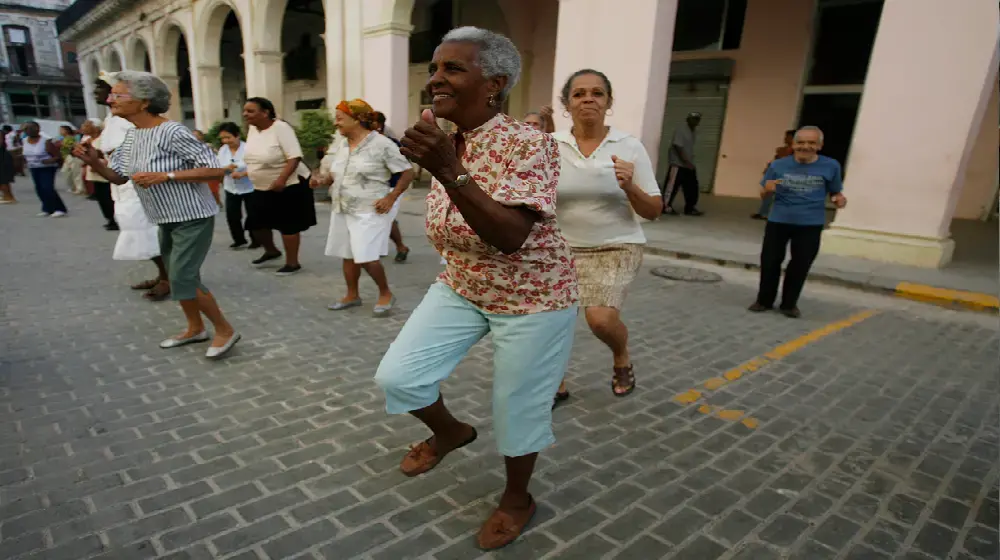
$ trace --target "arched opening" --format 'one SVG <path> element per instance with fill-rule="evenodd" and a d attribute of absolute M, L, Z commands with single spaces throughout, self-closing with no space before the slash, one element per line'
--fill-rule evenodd
<path fill-rule="evenodd" d="M 120 53 L 115 47 L 109 47 L 107 58 L 107 71 L 112 72 L 116 72 L 124 70 L 125 66 Z"/>
<path fill-rule="evenodd" d="M 325 15 L 322 0 L 288 0 L 284 12 L 281 36 L 281 51 L 283 55 L 283 68 L 284 86 L 282 106 L 277 109 L 284 117 L 294 124 L 298 123 L 298 111 L 319 108 L 328 105 L 327 100 L 325 50 L 321 35 L 325 30 Z"/>
<path fill-rule="evenodd" d="M 129 68 L 140 70 L 147 72 L 152 72 L 152 65 L 148 47 L 142 38 L 136 38 L 133 43 Z"/>
<path fill-rule="evenodd" d="M 206 82 L 202 88 L 206 95 L 222 97 L 206 102 L 208 126 L 223 120 L 239 122 L 242 106 L 247 96 L 247 89 L 242 32 L 237 14 L 228 3 L 220 2 L 211 11 L 207 21 L 203 44 L 207 45 L 204 62 L 207 68 L 219 68 L 217 75 L 210 71 L 201 73 L 201 79 Z M 218 50 L 213 49 L 211 45 L 218 45 Z"/>
<path fill-rule="evenodd" d="M 171 86 L 174 99 L 169 113 L 171 117 L 191 128 L 195 128 L 195 117 L 193 92 L 187 41 L 181 28 L 175 24 L 171 24 L 165 32 L 164 57 L 161 76 Z M 172 80 L 170 74 L 176 75 L 176 80 Z"/>
<path fill-rule="evenodd" d="M 88 83 L 84 84 L 85 95 L 96 101 L 96 110 L 94 116 L 98 118 L 104 118 L 108 114 L 106 105 L 104 105 L 105 100 L 96 98 L 95 91 L 95 84 L 100 75 L 100 64 L 96 54 L 86 63 Z"/>

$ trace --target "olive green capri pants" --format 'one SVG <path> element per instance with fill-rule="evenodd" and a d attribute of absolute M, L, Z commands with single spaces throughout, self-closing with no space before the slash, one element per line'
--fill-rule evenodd
<path fill-rule="evenodd" d="M 207 294 L 208 290 L 201 282 L 200 270 L 211 246 L 214 229 L 214 216 L 187 221 L 163 224 L 159 224 L 159 239 L 160 249 L 168 274 L 172 299 L 176 301 L 196 299 L 199 288 Z"/>

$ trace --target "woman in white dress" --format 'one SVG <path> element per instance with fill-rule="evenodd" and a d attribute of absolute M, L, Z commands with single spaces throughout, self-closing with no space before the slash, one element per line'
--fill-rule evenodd
<path fill-rule="evenodd" d="M 387 316 L 393 307 L 395 299 L 389 287 L 385 271 L 379 259 L 387 255 L 392 224 L 398 209 L 396 202 L 412 181 L 414 174 L 410 162 L 401 155 L 399 147 L 390 139 L 375 131 L 376 121 L 375 113 L 369 104 L 360 99 L 340 102 L 336 107 L 335 118 L 338 130 L 344 137 L 336 148 L 331 175 L 327 174 L 314 178 L 313 187 L 331 185 L 332 209 L 330 228 L 325 255 L 343 258 L 343 271 L 348 293 L 341 299 L 328 307 L 332 311 L 339 311 L 362 306 L 359 285 L 362 268 L 373 278 L 379 288 L 379 297 L 372 314 L 377 317 Z M 401 174 L 394 188 L 390 186 L 390 179 L 395 172 Z"/>
<path fill-rule="evenodd" d="M 114 202 L 114 215 L 120 231 L 113 253 L 113 260 L 152 260 L 157 267 L 158 273 L 156 278 L 144 281 L 131 286 L 134 290 L 147 290 L 143 297 L 151 301 L 159 301 L 169 298 L 171 291 L 167 271 L 160 252 L 157 227 L 150 221 L 139 199 L 132 180 L 120 185 L 112 184 L 111 191 Z M 124 142 L 127 132 L 135 125 L 121 117 L 110 114 L 105 120 L 99 149 L 105 155 L 104 160 L 110 159 L 111 154 Z M 102 73 L 96 83 L 94 93 L 98 103 L 108 107 L 112 86 L 118 82 L 117 73 Z"/>

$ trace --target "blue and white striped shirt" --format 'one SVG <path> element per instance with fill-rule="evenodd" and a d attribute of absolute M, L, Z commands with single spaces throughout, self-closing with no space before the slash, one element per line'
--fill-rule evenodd
<path fill-rule="evenodd" d="M 152 128 L 133 128 L 128 130 L 124 142 L 110 157 L 110 167 L 122 177 L 130 178 L 133 173 L 144 172 L 158 172 L 163 173 L 202 168 L 221 168 L 215 154 L 209 146 L 201 142 L 182 124 L 170 120 Z M 147 188 L 137 187 L 136 192 L 150 220 L 156 224 L 175 223 L 210 217 L 218 213 L 218 206 L 207 183 L 169 181 Z"/>

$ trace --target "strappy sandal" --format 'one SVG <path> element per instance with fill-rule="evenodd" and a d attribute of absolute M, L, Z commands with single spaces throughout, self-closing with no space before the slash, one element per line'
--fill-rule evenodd
<path fill-rule="evenodd" d="M 395 254 L 394 262 L 399 263 L 403 263 L 407 261 L 408 255 L 411 250 L 408 249 L 404 251 L 397 251 L 396 256 Z"/>
<path fill-rule="evenodd" d="M 635 389 L 636 383 L 632 365 L 625 367 L 613 367 L 614 374 L 611 383 L 611 390 L 614 395 L 618 397 L 623 397 L 632 393 Z M 625 388 L 625 392 L 620 392 L 616 389 Z"/>
<path fill-rule="evenodd" d="M 158 302 L 167 299 L 170 295 L 171 291 L 169 282 L 165 281 L 159 281 L 155 286 L 144 294 L 143 293 L 143 298 L 153 302 Z"/>
<path fill-rule="evenodd" d="M 129 287 L 133 290 L 151 290 L 159 284 L 160 280 L 158 279 L 151 279 L 136 284 Z"/>
<path fill-rule="evenodd" d="M 571 396 L 569 390 L 564 392 L 557 392 L 554 397 L 553 402 L 552 408 L 554 409 L 560 404 L 568 400 Z"/>

